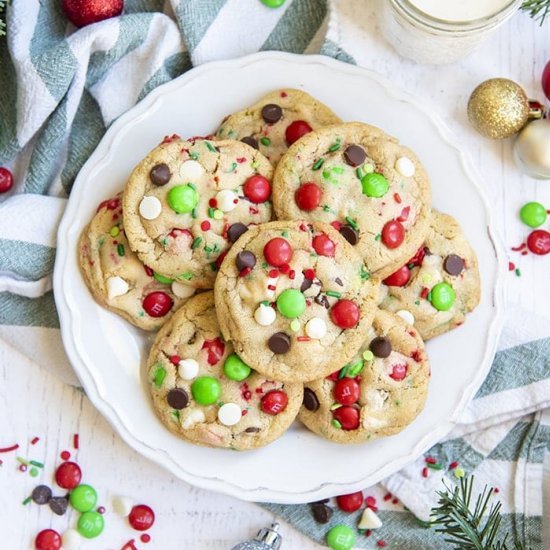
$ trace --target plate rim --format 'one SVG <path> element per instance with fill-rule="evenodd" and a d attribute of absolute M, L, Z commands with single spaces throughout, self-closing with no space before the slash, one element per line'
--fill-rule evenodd
<path fill-rule="evenodd" d="M 262 60 L 299 64 L 319 64 L 334 71 L 371 79 L 383 87 L 392 98 L 410 104 L 430 119 L 439 135 L 455 152 L 480 199 L 485 211 L 487 233 L 492 245 L 497 264 L 492 299 L 494 314 L 488 330 L 488 341 L 477 374 L 463 390 L 459 402 L 450 418 L 443 422 L 429 434 L 417 442 L 408 454 L 391 460 L 383 467 L 352 482 L 343 483 L 325 482 L 307 490 L 293 492 L 262 487 L 245 488 L 217 477 L 202 476 L 189 472 L 163 450 L 152 447 L 130 432 L 110 403 L 102 397 L 98 385 L 79 350 L 72 333 L 74 318 L 62 288 L 68 255 L 75 252 L 69 243 L 68 228 L 77 209 L 77 200 L 69 200 L 77 194 L 71 194 L 57 232 L 57 250 L 53 276 L 54 296 L 59 315 L 60 329 L 63 345 L 72 365 L 90 400 L 123 440 L 137 452 L 158 464 L 180 479 L 203 489 L 217 491 L 243 500 L 279 503 L 301 503 L 351 490 L 359 490 L 381 480 L 414 460 L 434 444 L 441 440 L 456 424 L 458 419 L 485 379 L 491 366 L 504 320 L 505 306 L 505 273 L 506 259 L 505 250 L 494 224 L 494 216 L 481 183 L 481 176 L 468 154 L 459 147 L 459 139 L 429 107 L 408 93 L 396 88 L 390 81 L 371 70 L 321 55 L 302 55 L 283 52 L 260 52 L 234 59 L 210 62 L 190 70 L 178 77 L 156 88 L 142 100 L 121 116 L 110 126 L 94 151 L 80 171 L 73 185 L 73 190 L 79 186 L 96 160 L 105 156 L 118 133 L 125 125 L 145 116 L 166 91 L 184 86 L 205 73 L 228 67 L 238 69 Z"/>

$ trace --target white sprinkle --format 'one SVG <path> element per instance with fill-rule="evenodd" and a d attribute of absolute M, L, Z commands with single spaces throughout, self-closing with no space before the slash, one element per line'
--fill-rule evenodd
<path fill-rule="evenodd" d="M 192 183 L 197 181 L 201 177 L 205 171 L 202 165 L 198 162 L 194 160 L 188 160 L 181 165 L 179 172 L 180 176 L 184 181 L 185 183 L 190 182 Z"/>
<path fill-rule="evenodd" d="M 190 429 L 194 424 L 205 422 L 206 418 L 202 410 L 198 409 L 192 409 L 189 413 L 183 422 L 181 426 L 185 429 Z"/>
<path fill-rule="evenodd" d="M 108 299 L 111 300 L 116 297 L 124 295 L 129 291 L 129 284 L 125 280 L 118 276 L 112 276 L 107 279 L 106 283 L 107 289 Z"/>
<path fill-rule="evenodd" d="M 276 318 L 276 314 L 273 307 L 264 305 L 265 304 L 260 304 L 258 308 L 255 310 L 254 317 L 257 323 L 262 326 L 269 326 L 274 322 Z"/>
<path fill-rule="evenodd" d="M 148 220 L 152 220 L 157 218 L 161 213 L 162 209 L 162 205 L 159 199 L 155 197 L 151 196 L 144 196 L 140 203 L 139 208 L 140 215 L 144 218 Z"/>
<path fill-rule="evenodd" d="M 226 403 L 219 409 L 218 414 L 218 420 L 223 424 L 227 426 L 231 426 L 235 425 L 239 422 L 242 416 L 241 408 L 237 404 L 233 403 Z"/>
<path fill-rule="evenodd" d="M 399 174 L 405 177 L 412 177 L 415 173 L 415 167 L 413 162 L 407 157 L 400 157 L 395 164 L 395 168 Z"/>
<path fill-rule="evenodd" d="M 314 317 L 307 322 L 305 329 L 307 335 L 311 338 L 316 339 L 320 339 L 324 337 L 327 331 L 326 323 L 322 318 Z"/>
<path fill-rule="evenodd" d="M 79 550 L 83 541 L 80 535 L 76 530 L 72 529 L 67 529 L 62 536 L 62 546 L 63 550 Z"/>
<path fill-rule="evenodd" d="M 171 287 L 171 289 L 174 295 L 179 298 L 187 298 L 191 296 L 195 293 L 196 289 L 190 286 L 181 283 L 176 281 L 173 281 Z"/>
<path fill-rule="evenodd" d="M 374 511 L 369 508 L 366 508 L 363 513 L 358 526 L 359 529 L 375 529 L 380 528 L 383 524 L 379 517 L 378 517 Z"/>
<path fill-rule="evenodd" d="M 129 497 L 121 495 L 113 496 L 112 503 L 112 507 L 114 512 L 119 515 L 125 517 L 129 515 L 134 505 L 134 501 Z"/>
<path fill-rule="evenodd" d="M 185 380 L 190 380 L 194 379 L 198 375 L 199 369 L 199 365 L 197 361 L 193 359 L 182 359 L 178 364 L 178 372 L 179 376 Z"/>
<path fill-rule="evenodd" d="M 415 320 L 413 315 L 410 311 L 406 310 L 400 310 L 395 313 L 399 316 L 410 325 L 414 325 Z"/>
<path fill-rule="evenodd" d="M 218 192 L 216 196 L 217 206 L 222 212 L 229 212 L 236 208 L 238 201 L 238 195 L 231 190 L 226 189 Z"/>

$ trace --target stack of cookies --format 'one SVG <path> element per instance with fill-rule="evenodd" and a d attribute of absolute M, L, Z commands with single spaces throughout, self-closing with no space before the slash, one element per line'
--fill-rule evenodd
<path fill-rule="evenodd" d="M 184 140 L 176 135 L 168 137 L 136 166 L 121 194 L 102 203 L 82 235 L 78 249 L 83 275 L 96 300 L 143 330 L 158 331 L 147 361 L 147 378 L 155 410 L 166 427 L 185 440 L 198 444 L 242 450 L 260 447 L 281 436 L 296 418 L 321 437 L 340 443 L 360 443 L 399 432 L 414 420 L 425 404 L 430 370 L 424 341 L 458 326 L 479 301 L 479 277 L 476 258 L 455 219 L 432 209 L 429 179 L 414 153 L 378 128 L 359 122 L 343 123 L 330 109 L 302 91 L 287 89 L 272 92 L 253 105 L 225 119 L 214 136 Z"/>

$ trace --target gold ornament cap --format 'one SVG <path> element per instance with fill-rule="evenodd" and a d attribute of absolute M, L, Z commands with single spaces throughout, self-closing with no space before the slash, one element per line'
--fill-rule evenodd
<path fill-rule="evenodd" d="M 518 132 L 528 122 L 530 111 L 529 101 L 525 92 L 518 84 L 511 80 L 503 78 L 493 78 L 481 83 L 472 93 L 468 102 L 468 117 L 473 127 L 483 136 L 494 139 L 503 139 L 511 136 Z"/>

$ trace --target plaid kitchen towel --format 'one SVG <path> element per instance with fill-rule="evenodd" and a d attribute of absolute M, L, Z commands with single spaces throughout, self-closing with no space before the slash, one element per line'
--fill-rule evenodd
<path fill-rule="evenodd" d="M 298 53 L 319 52 L 351 63 L 355 60 L 343 47 L 333 24 L 327 34 L 328 7 L 325 0 L 287 0 L 280 9 L 269 9 L 256 0 L 126 0 L 123 16 L 77 30 L 68 23 L 57 0 L 15 1 L 7 11 L 8 37 L 0 40 L 1 97 L 0 102 L 0 163 L 11 167 L 16 182 L 12 191 L 0 198 L 0 358 L 16 368 L 18 362 L 30 361 L 55 371 L 69 383 L 78 384 L 63 351 L 51 288 L 51 276 L 55 255 L 55 232 L 76 174 L 113 120 L 158 86 L 202 62 L 242 55 L 260 50 L 283 50 Z M 550 343 L 547 324 L 516 311 L 509 321 L 490 375 L 455 430 L 428 454 L 444 470 L 429 469 L 427 479 L 422 473 L 427 466 L 424 457 L 365 493 L 374 497 L 383 526 L 370 537 L 358 537 L 357 546 L 367 548 L 383 540 L 394 548 L 412 549 L 444 548 L 441 536 L 416 524 L 415 517 L 426 520 L 443 478 L 452 481 L 457 467 L 476 474 L 479 485 L 498 486 L 503 501 L 504 527 L 514 541 L 534 550 L 543 547 L 541 538 L 542 494 L 542 463 L 550 432 L 548 414 L 544 409 L 550 405 Z M 320 543 L 329 527 L 337 523 L 356 524 L 356 516 L 336 513 L 328 526 L 314 523 L 308 506 L 266 505 Z"/>

